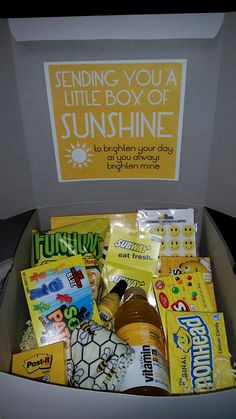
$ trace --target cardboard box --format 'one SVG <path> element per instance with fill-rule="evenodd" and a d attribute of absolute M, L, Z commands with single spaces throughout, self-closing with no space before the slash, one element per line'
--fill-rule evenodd
<path fill-rule="evenodd" d="M 25 228 L 15 253 L 13 266 L 4 286 L 0 309 L 0 414 L 3 419 L 15 419 L 19 417 L 26 419 L 63 419 L 69 415 L 71 419 L 81 417 L 109 419 L 111 415 L 116 419 L 123 417 L 148 418 L 167 417 L 171 419 L 234 418 L 236 409 L 236 390 L 232 389 L 204 395 L 158 398 L 86 391 L 31 381 L 9 374 L 12 354 L 19 351 L 19 344 L 25 322 L 29 317 L 23 289 L 19 274 L 20 270 L 30 267 L 31 231 L 34 227 L 43 230 L 50 229 L 50 216 L 86 214 L 134 212 L 145 207 L 150 209 L 194 207 L 198 213 L 198 237 L 201 243 L 201 254 L 211 258 L 218 311 L 224 312 L 230 351 L 235 359 L 236 337 L 236 284 L 232 258 L 222 237 L 204 207 L 212 208 L 235 217 L 236 199 L 235 152 L 236 108 L 235 59 L 236 37 L 236 13 L 225 13 L 223 24 L 215 34 L 204 39 L 202 28 L 203 16 L 198 17 L 198 33 L 184 39 L 184 33 L 189 21 L 189 15 L 185 18 L 176 39 L 140 39 L 140 29 L 145 36 L 145 25 L 140 24 L 136 39 L 115 40 L 108 36 L 105 41 L 94 34 L 90 40 L 39 41 L 29 37 L 32 42 L 18 42 L 13 36 L 9 28 L 7 19 L 0 19 L 0 37 L 1 83 L 0 106 L 6 111 L 0 125 L 1 143 L 0 163 L 1 175 L 0 202 L 0 217 L 4 219 L 38 207 Z M 149 59 L 156 56 L 160 59 L 171 58 L 188 59 L 179 180 L 175 181 L 133 179 L 68 182 L 58 182 L 46 90 L 43 63 L 51 61 L 94 61 L 103 59 Z M 212 16 L 205 16 L 206 27 L 210 26 Z M 94 23 L 88 22 L 87 28 L 95 28 Z M 37 27 L 32 25 L 28 35 Z M 58 39 L 62 40 L 62 29 Z M 171 32 L 175 25 L 169 25 Z"/>
<path fill-rule="evenodd" d="M 15 418 L 17 405 L 25 418 L 30 419 L 39 393 L 44 402 L 44 414 L 46 418 L 63 418 L 65 410 L 70 409 L 72 417 L 76 417 L 78 407 L 90 417 L 95 416 L 109 418 L 111 409 L 116 405 L 116 411 L 114 415 L 118 418 L 121 413 L 130 414 L 135 411 L 135 417 L 140 418 L 144 416 L 150 419 L 158 410 L 163 416 L 167 409 L 174 414 L 177 406 L 185 411 L 186 415 L 190 413 L 195 418 L 197 414 L 223 409 L 222 412 L 230 412 L 235 403 L 235 390 L 231 389 L 202 396 L 188 396 L 161 398 L 148 398 L 144 396 L 136 396 L 86 391 L 49 385 L 43 383 L 31 382 L 9 374 L 11 362 L 11 353 L 19 351 L 19 344 L 22 330 L 28 317 L 28 312 L 23 289 L 18 272 L 30 264 L 31 228 L 39 228 L 40 224 L 41 211 L 39 210 L 32 215 L 22 236 L 16 252 L 12 271 L 8 277 L 0 312 L 1 335 L 0 356 L 0 379 L 2 391 L 0 393 L 0 403 L 4 418 Z M 208 254 L 212 261 L 212 266 L 216 290 L 216 297 L 219 311 L 223 311 L 225 315 L 225 321 L 228 334 L 229 348 L 233 356 L 236 345 L 236 318 L 235 299 L 236 285 L 229 253 L 214 223 L 206 210 L 198 208 L 198 213 L 202 220 L 201 247 L 203 254 Z M 14 405 L 7 402 L 4 395 L 14 392 Z M 30 408 L 27 401 L 31 399 Z"/>

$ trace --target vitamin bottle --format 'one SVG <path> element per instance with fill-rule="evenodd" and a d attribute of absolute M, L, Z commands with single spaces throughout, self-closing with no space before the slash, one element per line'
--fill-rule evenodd
<path fill-rule="evenodd" d="M 100 316 L 103 321 L 108 322 L 114 317 L 119 307 L 121 298 L 122 298 L 127 287 L 127 282 L 124 280 L 120 280 L 112 289 L 109 294 L 102 298 L 102 299 L 98 305 L 98 309 L 99 313 Z"/>
<path fill-rule="evenodd" d="M 169 394 L 169 376 L 167 363 L 165 357 L 165 344 L 160 317 L 154 307 L 148 303 L 145 291 L 140 288 L 132 287 L 127 289 L 124 295 L 124 302 L 119 308 L 115 317 L 115 330 L 117 335 L 126 341 L 134 348 L 135 352 L 133 360 L 127 371 L 122 384 L 121 391 L 132 394 L 153 395 L 158 395 L 163 396 Z"/>

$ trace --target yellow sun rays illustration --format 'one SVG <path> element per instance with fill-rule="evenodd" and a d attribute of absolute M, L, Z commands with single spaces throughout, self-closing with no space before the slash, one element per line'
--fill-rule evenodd
<path fill-rule="evenodd" d="M 72 164 L 73 168 L 78 167 L 80 168 L 78 169 L 82 169 L 83 166 L 88 167 L 88 163 L 92 163 L 91 157 L 94 155 L 90 153 L 91 149 L 87 147 L 85 142 L 82 146 L 78 141 L 76 145 L 76 146 L 72 144 L 71 143 L 70 148 L 66 149 L 67 154 L 65 154 L 65 157 L 68 158 L 67 164 Z"/>

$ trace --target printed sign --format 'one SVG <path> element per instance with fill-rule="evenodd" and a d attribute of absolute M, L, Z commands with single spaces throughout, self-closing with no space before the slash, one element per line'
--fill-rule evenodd
<path fill-rule="evenodd" d="M 155 60 L 153 61 L 120 61 L 45 63 L 45 71 L 52 129 L 57 168 L 59 181 L 93 180 L 100 179 L 157 179 L 178 180 L 182 129 L 183 110 L 186 70 L 186 60 Z"/>

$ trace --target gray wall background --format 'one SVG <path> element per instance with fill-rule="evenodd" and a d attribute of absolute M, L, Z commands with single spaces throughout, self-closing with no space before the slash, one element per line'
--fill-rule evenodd
<path fill-rule="evenodd" d="M 121 201 L 122 209 L 129 202 L 129 210 L 139 200 L 145 208 L 150 201 L 165 206 L 166 202 L 186 206 L 205 205 L 236 216 L 235 188 L 236 184 L 235 166 L 236 90 L 236 13 L 225 14 L 223 26 L 215 39 L 163 40 L 130 40 L 23 42 L 16 42 L 9 32 L 7 19 L 0 20 L 0 118 L 0 173 L 1 177 L 0 198 L 0 218 L 5 218 L 32 208 L 83 203 L 91 203 L 91 213 L 96 211 L 96 203 L 106 211 L 106 203 Z M 141 180 L 68 182 L 59 184 L 57 177 L 43 64 L 46 61 L 113 60 L 136 59 L 174 59 L 187 58 L 186 86 L 179 181 Z"/>

